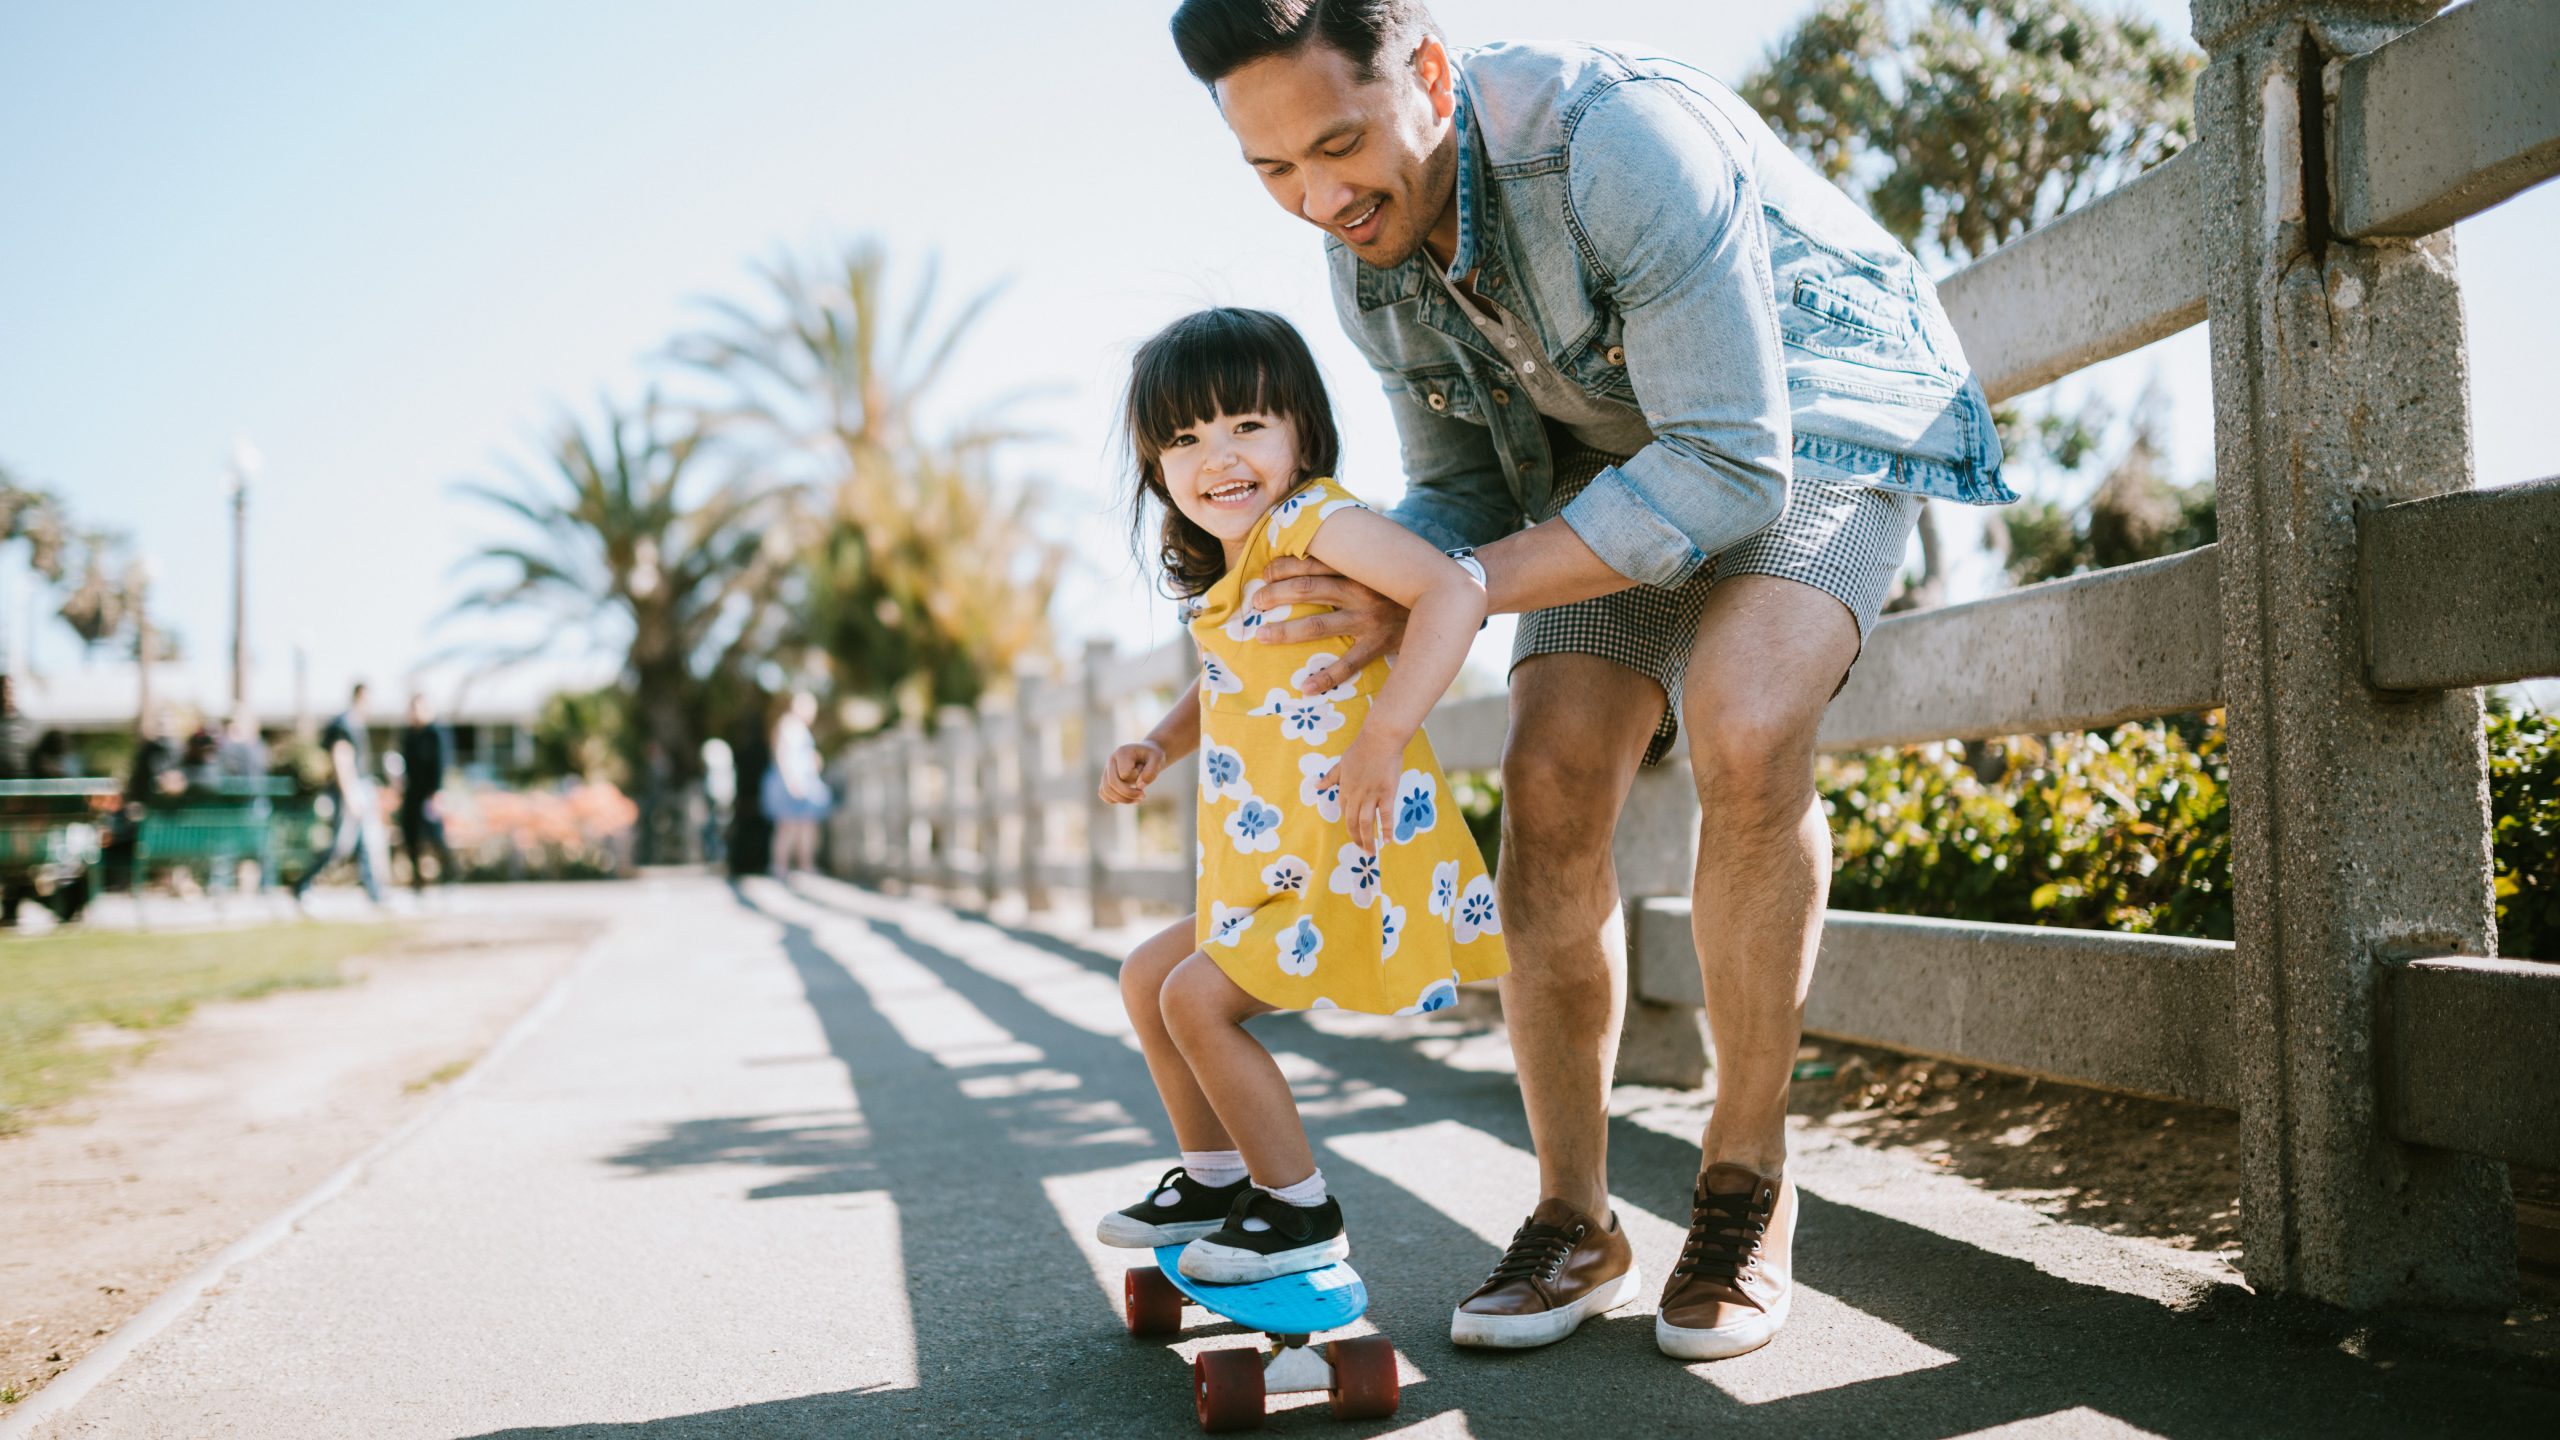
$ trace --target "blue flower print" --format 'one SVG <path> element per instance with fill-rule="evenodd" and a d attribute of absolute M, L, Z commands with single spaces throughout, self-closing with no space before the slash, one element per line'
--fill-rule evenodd
<path fill-rule="evenodd" d="M 1303 894 L 1311 877 L 1311 868 L 1304 859 L 1293 853 L 1281 857 L 1261 870 L 1260 875 L 1270 894 Z"/>
<path fill-rule="evenodd" d="M 1336 765 L 1336 759 L 1319 753 L 1302 756 L 1300 763 L 1302 775 L 1301 802 L 1316 809 L 1326 823 L 1338 823 L 1341 818 L 1339 799 L 1341 789 L 1333 776 Z"/>
<path fill-rule="evenodd" d="M 1333 705 L 1325 695 L 1310 697 L 1295 697 L 1275 687 L 1268 691 L 1265 701 L 1249 713 L 1259 716 L 1278 716 L 1284 737 L 1302 740 L 1312 746 L 1321 746 L 1327 736 L 1347 723 L 1347 716 Z"/>
<path fill-rule="evenodd" d="M 1405 925 L 1407 909 L 1383 898 L 1380 902 L 1381 920 L 1381 959 L 1393 958 L 1398 948 Z"/>
<path fill-rule="evenodd" d="M 1395 1012 L 1399 1017 L 1432 1013 L 1452 1007 L 1456 999 L 1456 986 L 1453 979 L 1441 978 L 1433 981 L 1424 988 L 1414 1003 Z"/>
<path fill-rule="evenodd" d="M 1317 965 L 1317 957 L 1324 944 L 1322 933 L 1311 918 L 1303 917 L 1293 925 L 1280 932 L 1278 939 L 1278 966 L 1285 974 L 1301 977 L 1313 973 Z"/>
<path fill-rule="evenodd" d="M 1223 827 L 1241 854 L 1276 851 L 1279 841 L 1278 833 L 1283 812 L 1249 794 L 1228 818 Z"/>
<path fill-rule="evenodd" d="M 1452 918 L 1458 895 L 1459 862 L 1453 860 L 1441 862 L 1434 867 L 1427 906 L 1430 915 L 1445 919 Z"/>
<path fill-rule="evenodd" d="M 1452 934 L 1458 943 L 1471 943 L 1480 934 L 1501 934 L 1501 927 L 1495 894 L 1490 880 L 1484 876 L 1479 876 L 1468 883 L 1459 898 Z"/>
<path fill-rule="evenodd" d="M 1213 902 L 1209 942 L 1234 948 L 1254 923 L 1254 913 L 1250 908 L 1231 907 L 1221 902 Z"/>
<path fill-rule="evenodd" d="M 1242 691 L 1244 682 L 1213 652 L 1203 651 L 1201 688 L 1205 694 L 1236 694 Z"/>
<path fill-rule="evenodd" d="M 1329 888 L 1332 893 L 1349 895 L 1358 907 L 1366 909 L 1377 896 L 1380 877 L 1380 857 L 1354 844 L 1344 844 L 1338 851 L 1336 867 L 1329 878 Z"/>
<path fill-rule="evenodd" d="M 1399 779 L 1393 833 L 1394 842 L 1407 843 L 1418 834 L 1430 831 L 1436 824 L 1436 780 L 1429 772 L 1408 769 Z"/>
<path fill-rule="evenodd" d="M 1245 768 L 1241 754 L 1235 749 L 1212 743 L 1202 746 L 1199 770 L 1203 800 L 1213 800 L 1223 797 L 1242 799 L 1252 798 L 1252 791 L 1245 781 Z"/>

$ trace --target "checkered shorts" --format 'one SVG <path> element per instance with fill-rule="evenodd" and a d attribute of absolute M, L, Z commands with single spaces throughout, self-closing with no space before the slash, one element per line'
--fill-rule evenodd
<path fill-rule="evenodd" d="M 1677 740 L 1683 684 L 1700 618 L 1712 586 L 1722 577 L 1755 573 L 1797 581 L 1836 597 L 1852 614 L 1863 646 L 1900 568 L 1923 502 L 1915 495 L 1842 482 L 1796 478 L 1783 514 L 1773 525 L 1711 557 L 1698 573 L 1674 589 L 1640 585 L 1602 597 L 1527 613 L 1518 624 L 1511 664 L 1539 654 L 1570 653 L 1598 656 L 1658 680 L 1668 700 L 1643 762 L 1658 765 Z M 1557 477 L 1550 518 L 1599 472 L 1623 458 L 1566 443 L 1555 450 Z"/>

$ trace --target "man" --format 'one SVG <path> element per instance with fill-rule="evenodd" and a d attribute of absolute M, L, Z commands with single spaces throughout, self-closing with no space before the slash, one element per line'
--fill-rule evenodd
<path fill-rule="evenodd" d="M 330 764 L 329 792 L 336 804 L 332 848 L 295 881 L 291 893 L 299 905 L 320 875 L 351 854 L 357 859 L 359 880 L 375 905 L 383 903 L 380 821 L 375 794 L 369 775 L 371 762 L 367 729 L 367 687 L 361 680 L 352 687 L 347 709 L 330 719 L 319 739 Z"/>
<path fill-rule="evenodd" d="M 1325 231 L 1338 318 L 1386 384 L 1409 484 L 1396 518 L 1445 547 L 1477 547 L 1494 611 L 1523 613 L 1511 676 L 1502 855 L 1499 893 L 1515 968 L 1501 983 L 1543 1190 L 1495 1271 L 1452 1315 L 1459 1344 L 1542 1345 L 1638 1295 L 1640 1273 L 1606 1201 L 1606 1104 L 1625 996 L 1624 962 L 1602 940 L 1616 897 L 1609 838 L 1637 769 L 1667 754 L 1683 723 L 1702 812 L 1694 917 L 1719 1072 L 1686 1245 L 1661 1290 L 1656 1343 L 1680 1359 L 1718 1359 L 1766 1344 L 1789 1310 L 1796 1194 L 1785 1168 L 1786 1094 L 1829 876 L 1829 838 L 1812 790 L 1813 738 L 1898 570 L 1923 495 L 2005 503 L 1990 412 L 1925 276 L 1888 234 L 1789 153 L 1732 92 L 1686 65 L 1578 46 L 1497 46 L 1453 55 L 1420 0 L 1187 0 L 1172 21 L 1177 47 L 1279 205 Z M 1261 628 L 1270 641 L 1354 636 L 1320 690 L 1396 644 L 1405 617 L 1386 599 L 1300 560 L 1260 603 L 1329 610 Z"/>
<path fill-rule="evenodd" d="M 451 754 L 450 733 L 437 721 L 431 699 L 422 692 L 412 693 L 400 746 L 402 765 L 399 822 L 403 850 L 411 868 L 413 892 L 422 898 L 426 889 L 424 859 L 430 848 L 437 857 L 439 883 L 450 883 L 456 870 L 445 834 L 439 798 Z"/>

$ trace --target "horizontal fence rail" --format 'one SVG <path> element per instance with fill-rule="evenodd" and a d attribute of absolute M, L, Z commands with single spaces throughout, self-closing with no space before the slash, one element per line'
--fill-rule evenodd
<path fill-rule="evenodd" d="M 1991 401 L 2000 402 L 2186 329 L 2206 319 L 2200 246 L 2201 158 L 2191 147 L 2102 199 L 1986 256 L 1940 282 L 1941 300 Z"/>
<path fill-rule="evenodd" d="M 2391 1125 L 2399 1138 L 2412 1143 L 2560 1170 L 2560 1120 L 2553 1115 L 2560 1091 L 2560 989 L 2548 964 L 2445 955 L 2389 966 L 2384 970 L 2383 1087 Z"/>
<path fill-rule="evenodd" d="M 2435 1300 L 2493 1298 L 2514 1276 L 2479 1263 L 2503 1190 L 2424 1158 L 2441 1150 L 2560 1169 L 2560 966 L 2455 955 L 2403 961 L 2373 951 L 2375 934 L 2428 934 L 2431 949 L 2491 948 L 2474 685 L 2560 674 L 2560 479 L 2484 493 L 2470 490 L 2463 369 L 2435 353 L 2460 327 L 2450 248 L 2423 238 L 2560 170 L 2560 0 L 2477 0 L 2360 55 L 2329 56 L 2333 36 L 2389 34 L 2411 7 L 2401 0 L 2194 0 L 2197 33 L 2211 53 L 2191 147 L 2120 190 L 1979 260 L 1939 289 L 1990 396 L 2004 400 L 2197 323 L 2212 309 L 2222 544 L 1882 622 L 1819 730 L 1825 752 L 2080 729 L 2229 706 L 2237 943 L 1831 912 L 1805 1015 L 1811 1032 L 2098 1087 L 2240 1110 L 2244 1123 L 2244 1266 L 2254 1283 L 2353 1306 L 2382 1303 L 2423 1271 Z M 962 897 L 1083 891 L 1099 924 L 1120 924 L 1127 900 L 1183 907 L 1193 894 L 1195 768 L 1175 766 L 1137 813 L 1096 800 L 1103 759 L 1190 681 L 1197 661 L 1185 637 L 1136 657 L 1092 647 L 1073 681 L 1027 676 L 1018 699 L 864 743 L 844 757 L 833 863 L 865 881 L 944 885 Z M 1621 1077 L 1693 1083 L 1701 986 L 1684 886 L 1698 837 L 1695 792 L 1678 764 L 1642 775 L 1614 834 L 1632 985 Z M 1507 736 L 1506 697 L 1444 699 L 1428 722 L 1449 770 L 1497 768 Z M 1688 1016 L 1689 1050 L 1638 1038 L 1663 1015 Z M 2302 213 L 2325 193 L 2334 235 Z"/>
<path fill-rule="evenodd" d="M 2236 1099 L 2232 1037 L 2233 946 L 2223 942 L 1831 911 L 1827 915 L 1805 1026 L 1813 1033 L 2095 1087 L 2230 1108 Z M 1644 902 L 1632 982 L 1648 1001 L 1699 1006 L 1704 1000 L 1687 899 L 1657 898 Z"/>
<path fill-rule="evenodd" d="M 2426 235 L 2484 210 L 2560 172 L 2560 38 L 2560 5 L 2548 0 L 2475 0 L 2339 68 L 2334 218 L 2339 234 L 2354 237 Z"/>
<path fill-rule="evenodd" d="M 2403 691 L 2448 689 L 2560 674 L 2560 476 L 2531 483 L 2405 502 L 2362 516 L 2359 540 L 2368 673 L 2376 687 Z"/>
<path fill-rule="evenodd" d="M 1850 678 L 1825 714 L 1817 742 L 1832 753 L 1908 743 L 2098 728 L 2129 720 L 2210 708 L 2222 703 L 2219 551 L 2208 548 L 2035 586 L 1964 604 L 1888 617 L 1875 627 Z"/>

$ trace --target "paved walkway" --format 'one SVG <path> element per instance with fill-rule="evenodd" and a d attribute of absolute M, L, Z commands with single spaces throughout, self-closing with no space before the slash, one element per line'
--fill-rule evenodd
<path fill-rule="evenodd" d="M 1090 1243 L 1092 1218 L 1137 1193 L 1167 1162 L 1169 1141 L 1119 1012 L 1112 954 L 841 885 L 661 879 L 637 888 L 540 1021 L 286 1237 L 248 1259 L 37 1434 L 48 1437 L 1175 1435 L 1192 1433 L 1185 1357 L 1220 1332 L 1169 1345 L 1128 1338 L 1116 1314 L 1123 1255 Z M 2516 1376 L 2417 1355 L 2363 1358 L 2325 1332 L 2284 1326 L 2173 1254 L 2043 1219 L 1911 1163 L 1805 1132 L 1800 1145 L 1802 1291 L 1791 1330 L 1767 1351 L 1687 1368 L 1654 1353 L 1646 1311 L 1623 1312 L 1546 1351 L 1487 1357 L 1446 1343 L 1446 1309 L 1493 1261 L 1533 1188 L 1516 1088 L 1495 1047 L 1448 1024 L 1271 1021 L 1378 1302 L 1371 1317 L 1406 1356 L 1404 1411 L 1359 1433 L 1544 1437 L 1559 1433 L 1908 1436 L 2547 1433 L 2560 1398 Z M 1675 1253 L 1697 1155 L 1684 1120 L 1624 1118 L 1612 1133 L 1624 1216 L 1651 1275 Z M 1281 1433 L 1342 1434 L 1319 1409 L 1274 1417 Z"/>

